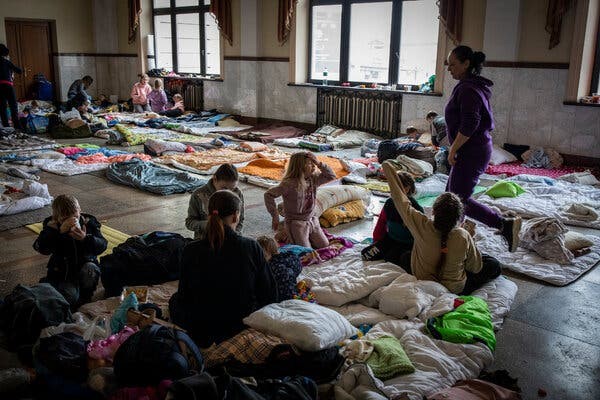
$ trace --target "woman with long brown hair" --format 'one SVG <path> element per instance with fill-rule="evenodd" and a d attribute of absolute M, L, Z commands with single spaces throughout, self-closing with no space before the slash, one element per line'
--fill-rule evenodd
<path fill-rule="evenodd" d="M 178 292 L 174 294 L 169 303 L 172 321 L 187 330 L 194 341 L 201 347 L 206 347 L 230 338 L 244 329 L 243 318 L 258 309 L 277 300 L 276 286 L 264 256 L 263 250 L 255 240 L 241 236 L 235 230 L 240 219 L 241 201 L 237 195 L 227 190 L 219 190 L 209 198 L 208 209 L 209 214 L 205 238 L 188 244 L 184 250 Z"/>
<path fill-rule="evenodd" d="M 383 168 L 389 184 L 394 204 L 404 223 L 414 238 L 413 248 L 401 261 L 400 266 L 420 280 L 432 280 L 440 283 L 453 293 L 468 294 L 490 280 L 499 276 L 501 272 L 500 263 L 492 257 L 481 254 L 475 245 L 471 235 L 464 229 L 459 227 L 464 215 L 464 208 L 459 196 L 449 192 L 444 193 L 437 198 L 433 206 L 433 220 L 429 219 L 426 215 L 414 209 L 392 164 L 384 161 Z"/>

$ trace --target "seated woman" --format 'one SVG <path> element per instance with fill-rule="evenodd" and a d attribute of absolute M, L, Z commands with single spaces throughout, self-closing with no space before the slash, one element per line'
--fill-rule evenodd
<path fill-rule="evenodd" d="M 433 220 L 413 208 L 401 181 L 391 163 L 383 162 L 383 168 L 389 184 L 393 201 L 399 214 L 414 238 L 413 252 L 407 252 L 402 258 L 400 265 L 408 272 L 413 274 L 417 279 L 437 281 L 446 287 L 449 291 L 459 294 L 469 294 L 487 282 L 499 276 L 501 272 L 500 263 L 492 257 L 481 254 L 476 247 L 470 234 L 464 229 L 458 226 L 464 215 L 464 209 L 459 197 L 449 192 L 444 193 L 437 198 L 433 206 Z"/>
<path fill-rule="evenodd" d="M 362 252 L 363 259 L 370 261 L 382 259 L 399 265 L 401 257 L 405 252 L 412 250 L 414 240 L 410 232 L 405 225 L 402 218 L 396 209 L 392 198 L 389 198 L 385 203 L 373 232 L 373 245 L 366 247 Z M 409 173 L 399 170 L 398 175 L 403 185 L 404 192 L 408 198 L 413 208 L 423 213 L 423 209 L 413 197 L 416 191 L 414 178 Z"/>
<path fill-rule="evenodd" d="M 243 318 L 260 308 L 277 300 L 277 289 L 260 245 L 254 240 L 240 236 L 235 231 L 240 217 L 241 201 L 232 191 L 222 190 L 214 193 L 210 198 L 208 206 L 209 216 L 205 239 L 192 242 L 185 247 L 182 258 L 181 273 L 178 290 L 171 298 L 169 304 L 170 314 L 173 322 L 186 329 L 194 341 L 201 347 L 206 347 L 232 337 L 244 329 Z"/>

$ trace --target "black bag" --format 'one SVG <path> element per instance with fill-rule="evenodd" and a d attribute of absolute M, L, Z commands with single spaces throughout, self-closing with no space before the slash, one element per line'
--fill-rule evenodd
<path fill-rule="evenodd" d="M 149 325 L 131 336 L 119 347 L 115 355 L 113 364 L 115 376 L 121 386 L 142 386 L 158 384 L 162 379 L 179 379 L 189 376 L 194 373 L 203 371 L 203 358 L 197 346 L 185 332 L 160 325 Z"/>
<path fill-rule="evenodd" d="M 23 347 L 26 353 L 38 339 L 42 328 L 58 325 L 63 322 L 69 323 L 73 321 L 69 304 L 65 299 L 54 287 L 47 283 L 41 283 L 31 287 L 17 285 L 10 294 L 6 296 L 0 308 L 0 327 L 6 332 L 9 348 L 18 351 Z"/>
<path fill-rule="evenodd" d="M 397 158 L 400 153 L 400 144 L 395 140 L 383 140 L 379 145 L 377 152 L 378 163 L 383 163 L 385 160 Z"/>
<path fill-rule="evenodd" d="M 157 231 L 143 235 L 131 237 L 121 244 L 114 248 L 112 254 L 102 257 L 100 261 L 100 266 L 102 283 L 105 289 L 105 296 L 110 297 L 120 295 L 124 286 L 141 285 L 151 285 L 179 279 L 181 259 L 185 245 L 192 240 L 175 233 Z"/>
<path fill-rule="evenodd" d="M 87 366 L 87 348 L 89 341 L 84 340 L 82 336 L 72 332 L 64 332 L 45 338 L 41 338 L 36 353 L 36 360 L 52 373 L 61 375 L 74 380 L 80 382 L 86 379 L 88 371 Z"/>

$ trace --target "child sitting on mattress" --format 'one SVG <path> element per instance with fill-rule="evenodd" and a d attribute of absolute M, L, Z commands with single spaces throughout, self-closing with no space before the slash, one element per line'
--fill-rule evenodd
<path fill-rule="evenodd" d="M 412 235 L 404 223 L 394 204 L 393 199 L 389 198 L 385 203 L 373 232 L 373 237 L 374 243 L 361 251 L 363 259 L 369 261 L 383 259 L 389 262 L 399 265 L 401 257 L 405 252 L 412 250 L 414 240 Z M 423 209 L 413 197 L 416 191 L 414 178 L 408 173 L 403 171 L 399 171 L 398 176 L 403 185 L 404 192 L 408 198 L 413 208 L 424 214 Z"/>
<path fill-rule="evenodd" d="M 229 190 L 219 190 L 210 197 L 207 208 L 209 216 L 204 239 L 191 242 L 184 248 L 181 265 L 181 273 L 177 292 L 171 298 L 169 302 L 170 316 L 175 323 L 188 331 L 191 337 L 201 348 L 205 348 L 234 336 L 245 328 L 243 320 L 248 315 L 266 305 L 277 301 L 277 289 L 260 245 L 253 239 L 244 237 L 236 233 L 236 226 L 240 220 L 241 204 L 239 197 Z"/>
<path fill-rule="evenodd" d="M 97 256 L 105 251 L 107 247 L 107 241 L 103 236 L 100 230 L 101 225 L 94 216 L 81 213 L 79 204 L 76 198 L 70 195 L 58 195 L 52 203 L 52 215 L 43 221 L 43 228 L 33 246 L 35 250 L 45 255 L 51 255 L 47 268 L 47 276 L 40 281 L 53 285 L 65 298 L 74 309 L 83 304 L 90 302 L 99 280 L 100 274 Z"/>
<path fill-rule="evenodd" d="M 183 98 L 180 94 L 174 94 L 173 97 L 174 106 L 167 110 L 161 112 L 158 114 L 163 115 L 168 117 L 175 118 L 181 116 L 184 112 L 185 110 Z"/>
<path fill-rule="evenodd" d="M 460 198 L 455 194 L 448 192 L 444 193 L 437 198 L 433 206 L 433 220 L 414 208 L 406 195 L 407 191 L 392 164 L 386 161 L 382 165 L 389 184 L 393 201 L 396 208 L 404 223 L 414 238 L 413 251 L 403 254 L 400 266 L 420 280 L 430 280 L 438 282 L 445 286 L 449 291 L 459 294 L 469 294 L 487 282 L 499 276 L 501 272 L 500 263 L 495 258 L 481 254 L 477 248 L 470 234 L 464 229 L 459 226 L 464 215 L 464 209 Z"/>
<path fill-rule="evenodd" d="M 272 225 L 273 231 L 277 232 L 280 222 L 275 199 L 279 197 L 283 199 L 284 221 L 289 243 L 306 247 L 319 248 L 326 247 L 329 243 L 319 224 L 318 215 L 314 215 L 317 187 L 337 178 L 334 172 L 327 164 L 318 161 L 315 155 L 309 152 L 299 152 L 292 155 L 289 160 L 285 174 L 280 184 L 268 190 L 264 195 L 265 206 L 272 217 Z M 315 169 L 320 170 L 317 174 Z"/>
<path fill-rule="evenodd" d="M 194 232 L 194 239 L 201 239 L 205 236 L 208 219 L 208 203 L 212 194 L 219 190 L 229 190 L 235 193 L 239 197 L 241 204 L 240 219 L 236 226 L 236 232 L 240 234 L 242 233 L 244 218 L 244 198 L 242 193 L 237 186 L 238 182 L 238 171 L 233 165 L 229 164 L 220 165 L 210 180 L 204 185 L 194 191 L 190 198 L 188 210 L 188 215 L 184 223 L 188 229 Z"/>
<path fill-rule="evenodd" d="M 262 248 L 277 286 L 278 297 L 278 301 L 282 301 L 292 299 L 297 292 L 296 287 L 297 278 L 302 270 L 302 266 L 300 258 L 296 254 L 290 253 L 280 253 L 277 242 L 273 238 L 266 236 L 260 236 L 257 240 Z"/>

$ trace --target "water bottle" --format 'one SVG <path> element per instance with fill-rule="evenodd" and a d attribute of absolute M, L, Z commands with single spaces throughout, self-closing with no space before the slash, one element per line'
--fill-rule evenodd
<path fill-rule="evenodd" d="M 328 70 L 326 66 L 323 71 L 323 85 L 327 85 L 328 83 Z"/>

